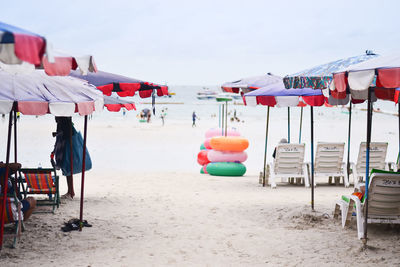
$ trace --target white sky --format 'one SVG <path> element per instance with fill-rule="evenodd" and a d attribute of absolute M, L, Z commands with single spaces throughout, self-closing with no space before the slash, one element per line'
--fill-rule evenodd
<path fill-rule="evenodd" d="M 244 1 L 232 0 L 197 0 L 166 0 L 120 1 L 116 0 L 24 1 L 7 1 L 0 11 L 2 21 L 43 35 L 53 44 L 54 48 L 78 54 L 94 54 L 98 69 L 154 82 L 172 85 L 217 85 L 244 77 L 264 74 L 268 72 L 284 76 L 317 65 L 341 58 L 363 54 L 366 48 L 383 55 L 399 52 L 400 42 L 400 21 L 399 17 L 400 1 L 370 0 L 356 0 L 317 1 L 305 0 L 294 1 L 284 0 L 248 0 Z"/>

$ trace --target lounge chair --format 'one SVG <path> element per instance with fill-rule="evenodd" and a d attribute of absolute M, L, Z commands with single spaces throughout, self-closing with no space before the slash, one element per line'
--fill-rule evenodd
<path fill-rule="evenodd" d="M 385 161 L 387 152 L 388 142 L 370 142 L 370 152 L 369 169 L 369 173 L 373 169 L 385 170 L 389 170 L 388 165 Z M 357 164 L 351 163 L 351 167 L 353 176 L 354 187 L 359 187 L 359 183 L 361 183 L 365 180 L 366 164 L 366 142 L 361 142 L 357 162 Z"/>
<path fill-rule="evenodd" d="M 315 158 L 314 171 L 314 185 L 316 186 L 318 178 L 324 178 L 329 177 L 329 183 L 331 182 L 331 178 L 337 179 L 343 178 L 343 183 L 345 187 L 349 187 L 349 181 L 345 165 L 343 161 L 344 147 L 345 143 L 330 143 L 318 142 L 317 149 Z"/>
<path fill-rule="evenodd" d="M 396 173 L 385 171 L 379 171 L 373 170 L 370 179 L 370 183 L 368 195 L 368 214 L 367 223 L 384 224 L 400 224 L 400 173 Z M 339 213 L 341 213 L 342 219 L 342 227 L 348 226 L 350 224 L 354 210 L 355 208 L 357 223 L 358 239 L 364 238 L 365 216 L 366 205 L 355 195 L 352 195 L 348 197 L 344 197 L 336 203 L 334 214 L 334 218 L 338 218 Z"/>
<path fill-rule="evenodd" d="M 24 228 L 23 221 L 22 209 L 22 205 L 18 198 L 15 190 L 8 190 L 6 197 L 6 203 L 4 211 L 4 224 L 13 224 L 15 231 L 10 235 L 13 235 L 13 242 L 12 247 L 15 248 L 17 239 L 21 234 Z M 9 177 L 10 183 L 9 185 L 10 187 L 13 181 L 15 181 L 10 169 Z M 4 179 L 4 167 L 0 172 L 0 179 Z M 1 185 L 0 187 L 0 201 L 1 199 L 0 207 L 2 204 L 3 198 L 2 194 Z"/>
<path fill-rule="evenodd" d="M 288 182 L 292 179 L 296 178 L 306 185 L 306 187 L 310 187 L 307 165 L 304 161 L 305 144 L 279 144 L 276 148 L 276 155 L 273 163 L 269 164 L 270 176 L 270 182 L 271 188 L 276 188 L 276 179 L 279 178 Z"/>
<path fill-rule="evenodd" d="M 12 247 L 15 248 L 16 244 L 17 238 L 19 238 L 24 228 L 23 221 L 23 217 L 21 209 L 22 207 L 21 203 L 17 198 L 13 196 L 14 197 L 7 197 L 6 201 L 5 212 L 4 223 L 7 224 L 14 224 L 15 230 L 13 234 L 13 242 Z"/>
<path fill-rule="evenodd" d="M 37 206 L 52 206 L 54 214 L 56 206 L 58 209 L 60 203 L 59 186 L 59 178 L 56 174 L 55 168 L 42 168 L 32 169 L 22 168 L 20 171 L 20 183 L 22 186 L 23 192 L 26 198 L 28 194 L 37 195 L 48 195 L 47 199 L 41 199 L 37 200 Z M 24 183 L 26 183 L 26 187 L 25 189 Z"/>

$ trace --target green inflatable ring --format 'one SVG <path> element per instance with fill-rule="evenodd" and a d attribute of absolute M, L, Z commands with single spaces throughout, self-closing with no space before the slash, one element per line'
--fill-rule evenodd
<path fill-rule="evenodd" d="M 205 150 L 206 149 L 203 142 L 200 147 L 200 150 Z"/>
<path fill-rule="evenodd" d="M 246 167 L 242 163 L 230 162 L 216 162 L 212 163 L 207 164 L 207 171 L 210 175 L 219 176 L 242 176 L 244 175 L 246 171 Z"/>
<path fill-rule="evenodd" d="M 203 166 L 200 171 L 201 174 L 204 174 Z"/>

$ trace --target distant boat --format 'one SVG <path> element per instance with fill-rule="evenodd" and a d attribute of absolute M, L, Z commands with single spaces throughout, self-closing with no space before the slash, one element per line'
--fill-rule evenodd
<path fill-rule="evenodd" d="M 203 87 L 203 90 L 199 92 L 197 92 L 197 99 L 202 100 L 216 99 L 217 93 L 218 92 L 212 91 L 208 88 Z"/>

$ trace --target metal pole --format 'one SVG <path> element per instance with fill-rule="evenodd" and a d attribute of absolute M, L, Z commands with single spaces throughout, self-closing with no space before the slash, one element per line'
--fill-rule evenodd
<path fill-rule="evenodd" d="M 263 187 L 267 186 L 266 185 L 266 166 L 267 148 L 268 135 L 269 121 L 269 114 L 270 108 L 268 105 L 267 109 L 267 113 L 266 128 L 265 144 L 264 161 L 263 178 Z"/>
<path fill-rule="evenodd" d="M 70 128 L 70 140 L 69 138 L 70 144 L 70 172 L 71 180 L 72 182 L 70 183 L 73 183 L 73 150 L 72 137 L 73 133 L 72 126 L 72 117 L 69 119 L 71 119 Z M 70 193 L 69 191 L 68 193 Z"/>
<path fill-rule="evenodd" d="M 218 104 L 218 108 L 219 122 L 218 127 L 221 128 L 221 105 Z"/>
<path fill-rule="evenodd" d="M 371 92 L 371 88 L 368 88 L 368 94 L 367 121 L 367 133 L 366 154 L 366 160 L 365 191 L 365 208 L 364 229 L 364 234 L 363 243 L 365 247 L 367 243 L 367 229 L 368 207 L 368 198 L 369 176 L 369 171 L 370 149 L 371 135 L 372 113 Z"/>
<path fill-rule="evenodd" d="M 290 143 L 290 107 L 288 107 L 288 143 Z"/>
<path fill-rule="evenodd" d="M 303 113 L 303 107 L 301 107 L 300 121 L 299 136 L 299 145 L 301 142 L 302 128 Z"/>
<path fill-rule="evenodd" d="M 227 112 L 228 114 L 228 101 L 226 101 L 225 112 L 225 138 L 227 135 L 227 125 L 228 121 L 227 116 L 228 118 L 227 114 L 228 116 Z"/>
<path fill-rule="evenodd" d="M 12 121 L 12 117 L 13 111 L 12 109 L 9 116 L 8 135 L 7 144 L 5 172 L 2 189 L 2 201 L 0 211 L 0 251 L 2 248 L 4 233 L 4 218 L 6 201 L 7 197 L 6 196 L 8 184 L 9 166 L 10 151 L 11 141 Z M 14 103 L 15 107 L 16 103 Z"/>
<path fill-rule="evenodd" d="M 221 111 L 222 116 L 220 117 L 222 117 L 221 124 L 222 134 L 220 135 L 224 136 L 224 104 L 221 105 L 221 109 L 222 113 Z"/>
<path fill-rule="evenodd" d="M 15 107 L 14 112 L 14 162 L 17 163 L 17 112 Z"/>
<path fill-rule="evenodd" d="M 399 138 L 398 136 L 399 140 L 399 149 L 396 165 L 397 165 L 396 167 L 396 171 L 398 171 L 398 170 L 397 166 L 399 165 L 400 149 L 400 103 L 398 103 L 398 122 L 399 132 L 398 130 Z"/>
<path fill-rule="evenodd" d="M 314 127 L 313 123 L 314 118 L 313 113 L 313 107 L 312 105 L 310 111 L 311 115 L 311 203 L 312 211 L 314 211 Z"/>
<path fill-rule="evenodd" d="M 82 231 L 83 223 L 83 211 L 84 191 L 84 182 L 85 174 L 86 154 L 86 150 L 87 130 L 87 115 L 85 115 L 84 122 L 84 132 L 83 147 L 82 166 L 82 171 L 81 186 L 81 190 L 80 209 L 80 225 L 79 230 Z"/>
<path fill-rule="evenodd" d="M 352 103 L 350 99 L 349 111 L 349 115 L 348 132 L 348 143 L 347 160 L 347 174 L 348 178 L 350 174 L 350 144 L 351 138 L 350 140 L 351 132 L 351 125 L 352 107 Z"/>

